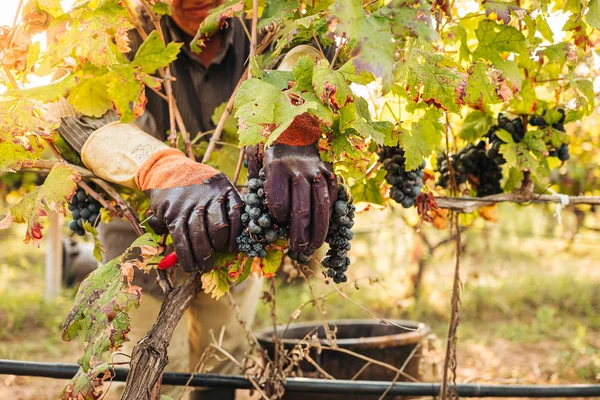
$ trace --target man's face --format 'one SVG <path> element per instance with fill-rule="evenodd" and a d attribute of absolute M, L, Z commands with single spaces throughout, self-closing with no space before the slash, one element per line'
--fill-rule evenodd
<path fill-rule="evenodd" d="M 172 17 L 175 22 L 183 31 L 192 36 L 195 35 L 201 22 L 205 19 L 211 9 L 221 4 L 225 0 L 173 0 L 171 5 Z"/>

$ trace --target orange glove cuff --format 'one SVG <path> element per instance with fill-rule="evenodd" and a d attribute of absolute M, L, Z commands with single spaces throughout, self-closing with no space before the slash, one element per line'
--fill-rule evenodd
<path fill-rule="evenodd" d="M 320 122 L 316 117 L 308 113 L 304 113 L 295 117 L 290 125 L 277 139 L 274 143 L 292 146 L 305 146 L 313 144 L 318 141 L 321 136 Z"/>
<path fill-rule="evenodd" d="M 163 189 L 188 186 L 204 183 L 206 180 L 219 173 L 219 171 L 207 165 L 196 162 L 187 157 L 179 150 L 171 148 L 161 150 L 151 155 L 141 166 L 136 174 L 135 180 L 137 185 L 141 190 L 154 189 Z"/>

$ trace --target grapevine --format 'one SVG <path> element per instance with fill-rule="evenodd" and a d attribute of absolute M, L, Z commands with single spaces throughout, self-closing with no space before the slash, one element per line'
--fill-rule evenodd
<path fill-rule="evenodd" d="M 68 207 L 71 212 L 72 220 L 69 224 L 69 229 L 80 236 L 85 236 L 84 222 L 89 222 L 94 228 L 99 221 L 102 207 L 100 203 L 82 188 L 78 188 L 76 193 L 71 200 Z M 95 188 L 95 185 L 91 182 L 90 187 Z"/>
<path fill-rule="evenodd" d="M 424 175 L 425 161 L 420 164 L 416 170 L 410 171 L 406 171 L 406 159 L 404 150 L 399 147 L 390 148 L 386 146 L 379 154 L 380 159 L 382 159 L 383 167 L 387 172 L 385 179 L 391 186 L 389 196 L 395 201 L 400 204 L 405 208 L 409 208 L 413 206 L 423 187 L 423 181 L 422 179 Z"/>
<path fill-rule="evenodd" d="M 475 190 L 478 197 L 482 197 L 502 193 L 501 182 L 502 176 L 502 172 L 497 163 L 486 155 L 485 141 L 479 141 L 476 145 L 470 144 L 455 154 L 450 154 L 449 158 L 452 167 L 449 166 L 445 155 L 441 156 L 438 162 L 441 175 L 438 181 L 439 185 L 445 188 L 449 187 L 451 170 L 455 174 L 454 178 L 457 185 L 469 182 Z"/>

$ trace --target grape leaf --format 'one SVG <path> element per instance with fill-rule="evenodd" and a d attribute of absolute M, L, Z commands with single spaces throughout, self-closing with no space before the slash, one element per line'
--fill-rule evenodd
<path fill-rule="evenodd" d="M 11 207 L 10 211 L 16 223 L 27 223 L 27 230 L 25 238 L 25 244 L 30 242 L 39 247 L 42 236 L 42 226 L 40 222 L 40 217 L 46 216 L 48 211 L 54 211 L 65 214 L 66 210 L 65 204 L 70 200 L 75 193 L 77 186 L 76 182 L 81 178 L 79 174 L 70 167 L 60 164 L 52 169 L 45 180 L 43 185 L 37 187 L 23 198 L 20 202 Z"/>
<path fill-rule="evenodd" d="M 92 368 L 87 374 L 81 368 L 61 393 L 61 400 L 95 400 L 100 399 L 104 391 L 103 382 L 110 378 L 109 363 L 102 363 Z"/>
<path fill-rule="evenodd" d="M 87 232 L 92 234 L 94 245 L 93 256 L 98 262 L 102 262 L 102 253 L 105 251 L 98 237 L 98 230 L 94 227 L 87 221 L 83 221 L 83 229 Z"/>
<path fill-rule="evenodd" d="M 114 66 L 108 75 L 107 92 L 108 97 L 113 103 L 123 122 L 129 122 L 140 116 L 143 112 L 146 102 L 145 91 L 145 87 L 143 82 L 137 78 L 132 64 L 122 64 L 124 65 Z"/>
<path fill-rule="evenodd" d="M 330 9 L 331 13 L 338 20 L 335 33 L 339 36 L 345 35 L 352 42 L 347 45 L 354 47 L 353 53 L 358 53 L 353 62 L 358 72 L 367 71 L 378 77 L 382 78 L 383 87 L 386 92 L 390 89 L 393 82 L 394 54 L 396 48 L 387 18 L 372 14 L 368 16 L 363 9 L 361 0 L 336 0 Z"/>
<path fill-rule="evenodd" d="M 364 202 L 376 205 L 386 205 L 386 200 L 383 194 L 385 191 L 385 177 L 387 173 L 384 169 L 380 169 L 374 177 L 357 180 L 355 184 L 351 186 L 351 192 L 355 203 Z"/>
<path fill-rule="evenodd" d="M 158 32 L 153 30 L 139 48 L 132 62 L 132 66 L 136 67 L 140 67 L 142 71 L 149 74 L 153 74 L 157 69 L 166 67 L 172 62 L 176 60 L 178 54 L 183 43 L 170 42 L 165 46 Z"/>
<path fill-rule="evenodd" d="M 294 78 L 295 84 L 294 89 L 301 92 L 306 91 L 313 91 L 312 85 L 314 64 L 313 60 L 308 56 L 303 56 L 298 59 L 292 70 Z"/>
<path fill-rule="evenodd" d="M 36 135 L 32 135 L 25 137 L 23 141 L 16 139 L 12 142 L 0 141 L 0 154 L 3 156 L 0 159 L 0 171 L 15 172 L 24 167 L 29 166 L 31 162 L 37 159 L 41 156 L 43 150 L 43 146 Z"/>
<path fill-rule="evenodd" d="M 391 1 L 386 6 L 379 9 L 376 14 L 390 19 L 391 25 L 391 32 L 393 33 L 395 40 L 402 39 L 412 36 L 431 42 L 435 41 L 438 36 L 433 27 L 433 19 L 431 14 L 432 6 L 431 1 Z"/>
<path fill-rule="evenodd" d="M 141 288 L 130 284 L 131 277 L 127 277 L 123 269 L 124 265 L 133 263 L 143 266 L 155 256 L 159 249 L 158 243 L 153 242 L 152 234 L 148 233 L 139 237 L 126 251 L 123 255 L 115 258 L 94 271 L 82 282 L 75 298 L 74 303 L 63 324 L 62 331 L 63 340 L 70 341 L 77 337 L 80 333 L 84 333 L 84 354 L 78 361 L 85 373 L 89 373 L 103 357 L 106 352 L 118 350 L 127 339 L 130 320 L 127 313 L 131 308 L 139 306 L 141 295 Z"/>
<path fill-rule="evenodd" d="M 488 68 L 484 63 L 477 63 L 472 66 L 467 79 L 467 84 L 465 90 L 465 94 L 463 101 L 472 108 L 491 114 L 492 112 L 490 105 L 501 102 L 497 95 L 496 86 L 492 83 L 490 78 L 487 74 Z"/>
<path fill-rule="evenodd" d="M 459 66 L 443 55 L 433 53 L 428 49 L 421 49 L 415 46 L 410 51 L 406 58 L 405 65 L 397 70 L 399 80 L 406 80 L 406 85 L 412 97 L 416 98 L 420 95 L 427 104 L 431 104 L 456 113 L 459 109 L 458 104 L 465 78 L 460 70 Z"/>
<path fill-rule="evenodd" d="M 218 268 L 202 275 L 201 280 L 203 289 L 206 294 L 210 294 L 213 299 L 217 300 L 227 293 L 229 291 L 230 287 L 227 270 L 224 268 Z"/>
<path fill-rule="evenodd" d="M 359 135 L 366 139 L 371 137 L 377 144 L 382 144 L 387 141 L 391 141 L 392 130 L 393 126 L 388 122 L 383 121 L 375 123 L 369 122 L 370 118 L 365 118 L 365 112 L 361 113 L 358 106 L 362 102 L 367 103 L 364 99 L 357 97 L 357 102 L 348 103 L 345 107 L 340 110 L 339 128 L 341 132 L 349 134 L 354 133 Z M 368 117 L 368 109 L 366 114 Z"/>
<path fill-rule="evenodd" d="M 259 30 L 275 23 L 280 24 L 289 19 L 293 18 L 299 7 L 299 1 L 283 0 L 267 0 L 266 5 L 257 26 Z"/>
<path fill-rule="evenodd" d="M 201 23 L 195 36 L 190 43 L 192 50 L 199 53 L 204 45 L 204 41 L 212 33 L 223 27 L 227 19 L 232 17 L 237 13 L 241 12 L 244 8 L 244 0 L 226 0 L 225 2 L 211 11 Z"/>
<path fill-rule="evenodd" d="M 499 68 L 498 64 L 502 61 L 502 53 L 506 52 L 523 53 L 527 52 L 527 41 L 524 35 L 514 27 L 500 24 L 493 21 L 484 19 L 480 21 L 475 31 L 476 36 L 479 42 L 474 54 L 475 58 L 482 58 L 492 61 Z"/>
<path fill-rule="evenodd" d="M 50 102 L 56 100 L 60 97 L 65 96 L 66 92 L 72 88 L 75 84 L 75 78 L 73 74 L 68 74 L 63 77 L 47 85 L 28 88 L 26 89 L 17 89 L 7 90 L 4 94 L 4 96 L 26 98 L 46 102 Z"/>
<path fill-rule="evenodd" d="M 463 122 L 460 134 L 461 138 L 470 142 L 473 142 L 485 134 L 494 123 L 494 120 L 491 116 L 480 111 L 474 111 L 468 115 Z"/>
<path fill-rule="evenodd" d="M 329 106 L 335 111 L 341 109 L 348 103 L 353 101 L 353 94 L 342 72 L 329 69 L 330 65 L 327 60 L 319 60 L 313 70 L 312 83 L 315 92 L 322 104 Z"/>
<path fill-rule="evenodd" d="M 585 16 L 585 21 L 590 25 L 597 29 L 600 29 L 600 0 L 590 0 L 588 4 L 588 10 Z"/>
<path fill-rule="evenodd" d="M 168 2 L 159 1 L 154 2 L 156 3 L 151 6 L 153 12 L 160 16 L 165 15 L 171 15 L 171 11 L 170 6 Z"/>
<path fill-rule="evenodd" d="M 424 116 L 417 123 L 413 123 L 410 130 L 400 135 L 400 143 L 405 151 L 406 157 L 406 161 L 405 165 L 407 170 L 415 170 L 422 162 L 423 158 L 428 157 L 439 143 L 442 137 L 443 127 L 439 120 L 441 113 L 435 108 L 429 107 L 426 111 Z"/>
<path fill-rule="evenodd" d="M 282 250 L 276 249 L 271 250 L 267 251 L 267 256 L 263 259 L 261 264 L 263 273 L 266 278 L 274 277 L 276 273 L 280 267 L 283 259 L 284 254 Z"/>
<path fill-rule="evenodd" d="M 364 85 L 368 84 L 376 80 L 372 73 L 363 70 L 360 74 L 357 72 L 352 59 L 351 59 L 339 68 L 338 71 L 342 73 L 342 74 L 346 80 L 357 84 Z"/>
<path fill-rule="evenodd" d="M 108 110 L 112 108 L 112 104 L 108 97 L 107 87 L 108 81 L 107 75 L 100 75 L 102 76 L 88 77 L 81 79 L 77 86 L 72 89 L 69 95 L 68 102 L 74 106 L 77 111 L 87 116 L 100 117 L 105 114 Z"/>
<path fill-rule="evenodd" d="M 242 84 L 237 93 L 234 105 L 236 109 L 235 116 L 238 120 L 239 128 L 240 145 L 254 145 L 266 140 L 267 145 L 273 142 L 291 123 L 295 117 L 317 106 L 315 103 L 307 102 L 299 106 L 293 106 L 286 94 L 282 92 L 276 87 L 258 79 L 249 79 Z"/>

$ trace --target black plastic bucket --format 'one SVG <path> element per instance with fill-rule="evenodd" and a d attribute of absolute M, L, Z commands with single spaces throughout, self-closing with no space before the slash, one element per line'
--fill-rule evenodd
<path fill-rule="evenodd" d="M 390 320 L 394 325 L 380 323 L 375 320 L 357 320 L 349 319 L 328 321 L 330 329 L 336 331 L 336 343 L 339 348 L 351 351 L 378 361 L 400 368 L 405 364 L 403 372 L 418 381 L 421 377 L 419 367 L 422 356 L 422 348 L 417 346 L 430 332 L 430 327 L 416 321 Z M 336 379 L 350 379 L 386 381 L 410 381 L 414 380 L 402 375 L 396 378 L 395 371 L 373 363 L 365 367 L 368 362 L 351 354 L 333 350 L 324 350 L 319 353 L 317 347 L 313 345 L 310 352 L 310 356 L 318 366 Z M 284 324 L 277 327 L 277 334 L 286 349 L 290 350 L 302 340 L 315 334 L 323 346 L 329 346 L 322 323 L 318 322 L 290 324 L 288 330 Z M 271 358 L 274 356 L 273 328 L 268 328 L 257 332 L 258 341 L 268 352 Z M 303 361 L 295 371 L 295 375 L 309 377 L 323 377 L 312 363 Z M 311 395 L 311 399 L 335 399 L 340 397 L 328 394 L 321 396 Z M 283 397 L 287 399 L 306 398 L 306 395 L 290 394 Z M 364 399 L 373 397 L 344 395 L 343 399 Z"/>

